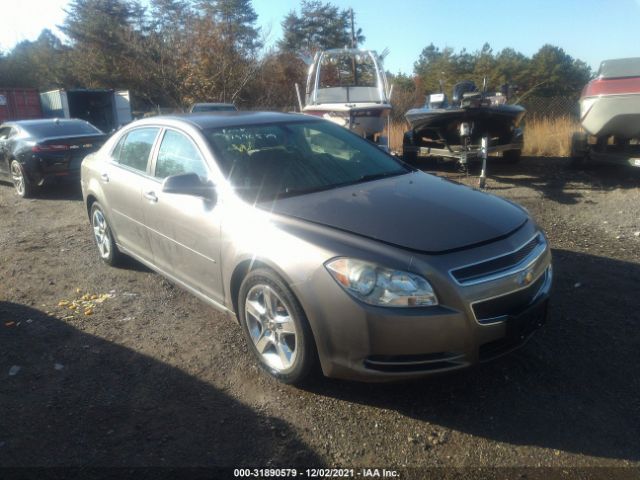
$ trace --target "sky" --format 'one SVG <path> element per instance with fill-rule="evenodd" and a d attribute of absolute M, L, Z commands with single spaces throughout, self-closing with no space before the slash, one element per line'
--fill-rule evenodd
<path fill-rule="evenodd" d="M 640 56 L 640 42 L 637 33 L 640 22 L 640 0 L 395 0 L 331 0 L 337 7 L 354 9 L 357 27 L 362 28 L 366 41 L 362 47 L 380 52 L 386 48 L 391 51 L 385 60 L 385 68 L 393 73 L 412 73 L 414 64 L 423 48 L 432 43 L 441 48 L 450 47 L 458 51 L 463 48 L 474 53 L 487 41 L 495 51 L 510 47 L 528 56 L 534 54 L 545 42 L 562 47 L 570 56 L 583 60 L 595 70 L 603 59 Z M 0 51 L 10 50 L 17 42 L 25 39 L 34 40 L 43 28 L 50 28 L 57 34 L 56 25 L 62 24 L 68 0 L 0 0 L 2 11 L 0 15 Z M 252 0 L 258 17 L 258 24 L 264 32 L 268 32 L 267 45 L 272 45 L 282 36 L 281 21 L 288 12 L 299 8 L 299 0 Z"/>

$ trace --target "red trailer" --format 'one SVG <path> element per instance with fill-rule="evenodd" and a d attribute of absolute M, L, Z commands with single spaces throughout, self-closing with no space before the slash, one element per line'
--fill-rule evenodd
<path fill-rule="evenodd" d="M 0 88 L 0 123 L 10 120 L 18 120 L 42 118 L 42 112 L 39 93 L 37 89 L 25 88 Z"/>

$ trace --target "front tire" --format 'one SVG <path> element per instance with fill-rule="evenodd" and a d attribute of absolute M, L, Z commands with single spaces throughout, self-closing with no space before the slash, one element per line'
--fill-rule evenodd
<path fill-rule="evenodd" d="M 91 207 L 90 218 L 96 244 L 101 259 L 106 263 L 112 266 L 118 265 L 122 259 L 122 255 L 117 248 L 112 231 L 108 223 L 102 207 L 98 202 L 94 202 Z"/>
<path fill-rule="evenodd" d="M 32 185 L 25 174 L 22 166 L 17 160 L 13 159 L 10 163 L 10 172 L 15 191 L 20 197 L 24 198 L 28 198 L 32 197 L 34 193 L 34 189 Z"/>
<path fill-rule="evenodd" d="M 294 294 L 281 278 L 272 269 L 260 268 L 250 272 L 242 282 L 239 293 L 238 312 L 241 324 L 250 349 L 258 360 L 262 368 L 281 382 L 289 384 L 297 384 L 307 377 L 315 362 L 316 354 L 313 336 L 305 314 Z"/>

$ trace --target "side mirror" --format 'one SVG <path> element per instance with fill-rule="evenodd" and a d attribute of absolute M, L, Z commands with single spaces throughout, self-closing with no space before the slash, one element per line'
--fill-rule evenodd
<path fill-rule="evenodd" d="M 186 173 L 167 177 L 163 182 L 162 187 L 162 191 L 167 193 L 187 195 L 201 197 L 215 204 L 217 197 L 214 185 L 210 182 L 204 182 L 196 173 Z"/>

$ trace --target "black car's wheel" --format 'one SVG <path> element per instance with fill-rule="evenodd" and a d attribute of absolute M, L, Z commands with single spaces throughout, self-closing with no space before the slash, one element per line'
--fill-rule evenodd
<path fill-rule="evenodd" d="M 102 207 L 98 202 L 94 202 L 92 206 L 90 215 L 91 219 L 91 225 L 93 229 L 94 237 L 101 259 L 108 264 L 114 266 L 120 262 L 122 256 L 117 248 L 112 231 L 108 223 Z"/>
<path fill-rule="evenodd" d="M 22 165 L 15 159 L 10 162 L 10 172 L 12 181 L 16 192 L 20 197 L 25 198 L 33 197 L 34 189 L 25 174 Z"/>
<path fill-rule="evenodd" d="M 242 282 L 239 293 L 238 311 L 241 324 L 250 348 L 260 363 L 261 367 L 277 379 L 284 383 L 293 384 L 300 383 L 309 373 L 316 359 L 315 346 L 312 333 L 303 310 L 292 291 L 273 270 L 261 268 L 250 272 Z"/>

